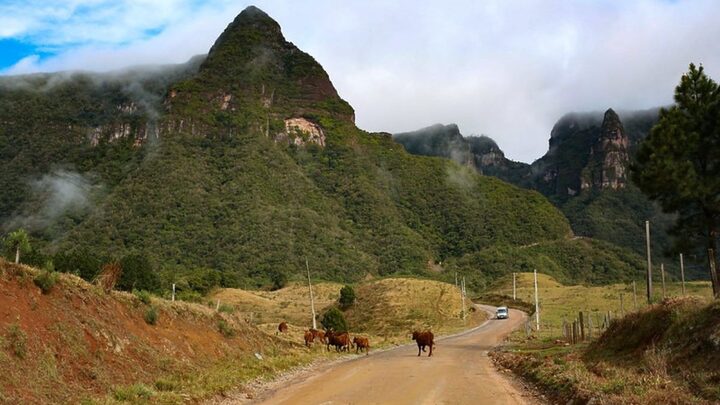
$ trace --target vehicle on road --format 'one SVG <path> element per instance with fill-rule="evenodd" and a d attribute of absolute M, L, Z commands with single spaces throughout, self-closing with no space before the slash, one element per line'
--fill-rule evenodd
<path fill-rule="evenodd" d="M 496 311 L 496 319 L 508 319 L 509 317 L 509 312 L 507 307 L 503 306 L 499 307 L 498 307 Z"/>

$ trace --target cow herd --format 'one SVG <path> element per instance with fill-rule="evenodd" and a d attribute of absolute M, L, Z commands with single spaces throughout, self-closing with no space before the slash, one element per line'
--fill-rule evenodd
<path fill-rule="evenodd" d="M 370 347 L 369 339 L 367 337 L 355 336 L 352 341 L 348 332 L 336 332 L 331 329 L 326 331 L 319 330 L 311 328 L 304 332 L 304 342 L 307 347 L 311 347 L 312 343 L 319 342 L 326 345 L 326 349 L 329 351 L 331 346 L 335 347 L 336 351 L 340 352 L 345 351 L 349 352 L 354 347 L 357 353 L 364 351 L 368 356 Z M 426 351 L 426 346 L 430 349 L 428 357 L 432 356 L 434 341 L 434 334 L 430 331 L 416 331 L 412 332 L 412 338 L 416 343 L 418 347 L 418 357 L 421 353 Z M 286 322 L 281 322 L 278 327 L 278 333 L 287 333 L 288 327 Z"/>

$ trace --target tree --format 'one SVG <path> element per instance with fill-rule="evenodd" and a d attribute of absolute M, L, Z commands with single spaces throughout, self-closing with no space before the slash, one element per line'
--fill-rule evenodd
<path fill-rule="evenodd" d="M 28 233 L 23 229 L 17 229 L 17 230 L 9 234 L 5 241 L 7 249 L 15 254 L 15 263 L 18 264 L 20 263 L 20 254 L 29 252 L 31 249 Z"/>
<path fill-rule="evenodd" d="M 130 254 L 121 259 L 120 264 L 122 271 L 120 278 L 116 286 L 121 290 L 130 291 L 134 289 L 143 290 L 154 292 L 160 290 L 160 279 L 148 257 L 142 254 Z"/>
<path fill-rule="evenodd" d="M 347 332 L 349 328 L 348 327 L 347 322 L 343 314 L 337 307 L 332 307 L 324 313 L 322 318 L 321 323 L 325 329 L 329 330 L 331 329 L 337 332 Z"/>
<path fill-rule="evenodd" d="M 702 242 L 709 265 L 717 260 L 709 254 L 710 250 L 717 251 L 720 222 L 720 91 L 717 83 L 706 75 L 703 68 L 690 64 L 688 72 L 683 75 L 674 95 L 675 105 L 660 111 L 659 121 L 645 140 L 640 144 L 632 170 L 633 179 L 640 189 L 652 199 L 659 201 L 664 211 L 678 213 L 674 232 L 682 235 L 681 241 Z M 710 270 L 715 297 L 720 296 L 720 283 Z"/>
<path fill-rule="evenodd" d="M 279 270 L 272 270 L 270 273 L 270 279 L 272 283 L 271 288 L 274 291 L 282 288 L 286 286 L 288 280 L 287 275 L 283 272 Z"/>
<path fill-rule="evenodd" d="M 346 285 L 340 290 L 340 294 L 339 301 L 340 305 L 343 309 L 347 308 L 353 304 L 356 298 L 354 290 L 351 286 Z"/>

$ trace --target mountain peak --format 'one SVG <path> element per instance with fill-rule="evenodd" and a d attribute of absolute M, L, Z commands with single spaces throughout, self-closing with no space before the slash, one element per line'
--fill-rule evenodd
<path fill-rule="evenodd" d="M 220 110 L 232 112 L 240 105 L 253 105 L 265 111 L 261 115 L 271 114 L 272 118 L 283 119 L 311 114 L 331 115 L 343 120 L 354 121 L 354 111 L 338 94 L 322 66 L 310 55 L 300 50 L 283 36 L 280 25 L 266 13 L 257 7 L 249 6 L 232 21 L 214 43 L 200 69 L 195 88 L 200 90 L 202 100 L 220 94 Z M 183 98 L 178 96 L 176 103 Z"/>

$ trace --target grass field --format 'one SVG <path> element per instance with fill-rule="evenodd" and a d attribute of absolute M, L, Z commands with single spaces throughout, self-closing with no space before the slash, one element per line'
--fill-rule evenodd
<path fill-rule="evenodd" d="M 389 278 L 364 281 L 355 286 L 356 302 L 344 312 L 352 334 L 358 333 L 370 337 L 373 346 L 387 346 L 411 342 L 409 336 L 414 329 L 431 329 L 437 335 L 450 334 L 477 325 L 486 319 L 485 312 L 468 310 L 466 320 L 461 319 L 462 307 L 459 290 L 454 285 L 435 281 L 410 278 Z M 302 342 L 303 332 L 311 326 L 308 288 L 304 285 L 292 285 L 276 291 L 250 291 L 235 289 L 222 289 L 212 293 L 209 300 L 230 306 L 237 313 L 246 318 L 252 317 L 252 322 L 265 332 L 274 334 L 279 322 L 288 321 L 289 331 L 281 337 L 294 342 Z M 316 311 L 319 317 L 327 307 L 336 305 L 342 285 L 335 283 L 318 283 L 313 285 Z M 467 307 L 471 306 L 468 298 Z"/>
<path fill-rule="evenodd" d="M 570 285 L 561 284 L 551 277 L 543 274 L 538 274 L 538 282 L 541 328 L 539 335 L 543 337 L 549 337 L 560 336 L 563 320 L 571 321 L 578 317 L 578 312 L 582 310 L 585 315 L 590 314 L 594 327 L 598 327 L 609 311 L 614 318 L 635 311 L 635 301 L 639 310 L 647 306 L 645 291 L 645 284 L 640 282 L 636 283 L 637 294 L 635 299 L 632 284 L 614 284 L 598 286 Z M 529 303 L 534 303 L 533 273 L 517 273 L 517 299 Z M 686 294 L 704 297 L 711 297 L 712 292 L 710 283 L 701 281 L 686 282 Z M 512 298 L 512 275 L 500 280 L 492 290 L 493 293 L 506 295 Z M 666 287 L 666 296 L 681 296 L 681 284 L 677 282 L 667 282 Z M 654 285 L 655 301 L 662 301 L 662 290 L 661 283 L 656 281 Z M 535 318 L 531 317 L 534 327 Z M 512 305 L 511 299 L 506 304 Z"/>

